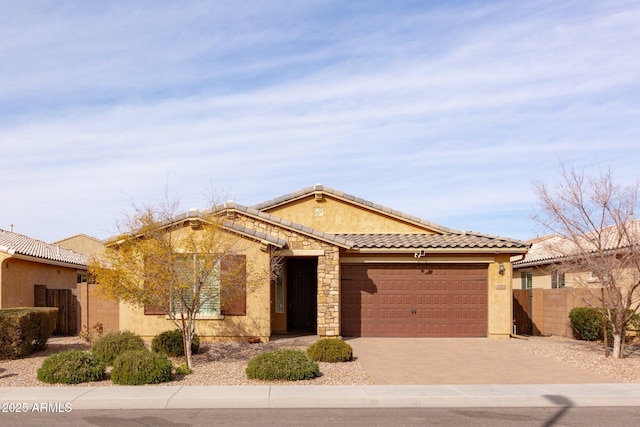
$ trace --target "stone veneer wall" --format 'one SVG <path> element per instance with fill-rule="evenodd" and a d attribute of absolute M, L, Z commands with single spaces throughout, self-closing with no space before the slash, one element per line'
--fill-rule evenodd
<path fill-rule="evenodd" d="M 297 250 L 324 250 L 324 256 L 318 256 L 317 288 L 317 334 L 323 337 L 336 337 L 340 335 L 340 277 L 339 248 L 328 243 L 251 218 L 237 215 L 235 221 L 247 227 L 285 240 L 288 244 L 282 249 Z"/>

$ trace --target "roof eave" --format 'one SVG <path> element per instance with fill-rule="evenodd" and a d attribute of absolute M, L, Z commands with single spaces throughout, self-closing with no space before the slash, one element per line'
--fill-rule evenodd
<path fill-rule="evenodd" d="M 88 270 L 88 266 L 83 264 L 77 264 L 68 262 L 58 261 L 42 258 L 16 253 L 12 255 L 13 258 L 45 264 L 62 267 L 72 268 L 82 270 Z"/>
<path fill-rule="evenodd" d="M 452 253 L 467 254 L 471 253 L 484 254 L 525 254 L 528 250 L 525 248 L 363 248 L 359 249 L 354 247 L 353 251 L 363 253 L 415 253 L 419 251 L 424 251 L 425 254 L 433 254 Z"/>

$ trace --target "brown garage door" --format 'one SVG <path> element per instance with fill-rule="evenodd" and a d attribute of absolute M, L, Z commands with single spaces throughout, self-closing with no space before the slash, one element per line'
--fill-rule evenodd
<path fill-rule="evenodd" d="M 427 266 L 382 264 L 378 265 L 352 265 L 344 264 L 341 270 L 342 283 L 341 296 L 341 332 L 343 336 L 396 337 L 484 337 L 487 333 L 487 267 L 482 265 L 431 265 Z"/>

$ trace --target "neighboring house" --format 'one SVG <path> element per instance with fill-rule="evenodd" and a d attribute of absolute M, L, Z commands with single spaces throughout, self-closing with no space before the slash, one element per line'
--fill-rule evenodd
<path fill-rule="evenodd" d="M 57 245 L 48 243 L 9 231 L 0 230 L 0 308 L 28 307 L 39 306 L 64 306 L 69 309 L 67 314 L 60 312 L 57 332 L 65 334 L 73 334 L 77 332 L 75 306 L 67 306 L 65 297 L 72 301 L 75 297 L 77 284 L 86 281 L 87 265 L 87 256 Z"/>
<path fill-rule="evenodd" d="M 104 242 L 101 240 L 94 237 L 83 234 L 78 234 L 52 243 L 85 255 L 89 258 L 100 256 L 104 249 Z"/>
<path fill-rule="evenodd" d="M 513 267 L 513 289 L 550 289 L 563 288 L 568 285 L 571 286 L 571 281 L 567 284 L 567 278 L 565 273 L 559 272 L 554 268 L 558 260 L 557 252 L 553 248 L 566 241 L 561 236 L 555 235 L 550 235 L 541 237 L 525 242 L 531 245 L 529 251 L 525 254 L 515 256 L 511 259 Z"/>
<path fill-rule="evenodd" d="M 514 300 L 514 319 L 518 333 L 573 336 L 568 316 L 573 307 L 600 306 L 603 299 L 610 299 L 596 272 L 591 271 L 581 265 L 579 257 L 567 256 L 573 253 L 585 253 L 575 250 L 575 244 L 568 239 L 557 235 L 549 235 L 528 241 L 531 245 L 528 253 L 512 257 Z M 627 284 L 637 282 L 637 272 L 635 268 L 626 268 L 620 254 L 631 248 L 626 231 L 637 241 L 640 234 L 640 221 L 631 221 L 622 228 L 608 227 L 579 239 L 583 248 L 594 248 L 588 252 L 606 258 L 596 266 L 591 262 L 591 268 L 612 268 L 617 279 L 616 284 L 623 293 Z M 617 266 L 607 265 L 609 260 L 621 263 Z M 602 246 L 601 250 L 596 250 L 596 245 Z M 615 296 L 618 291 L 611 291 Z"/>
<path fill-rule="evenodd" d="M 317 334 L 321 336 L 472 337 L 509 337 L 512 330 L 511 256 L 527 253 L 528 245 L 516 240 L 454 230 L 424 220 L 318 184 L 251 207 L 228 202 L 211 210 L 201 212 L 192 210 L 175 218 L 171 225 L 187 232 L 198 233 L 197 221 L 212 215 L 223 215 L 225 229 L 245 242 L 242 253 L 248 262 L 268 269 L 273 255 L 283 258 L 281 273 L 276 280 L 265 282 L 247 295 L 244 301 L 230 313 L 224 313 L 224 306 L 214 315 L 197 321 L 196 331 L 200 336 L 211 339 L 237 339 L 253 336 L 268 340 L 273 333 L 300 332 Z M 173 327 L 166 317 L 150 308 L 144 309 L 120 304 L 120 329 L 130 329 L 147 338 Z"/>

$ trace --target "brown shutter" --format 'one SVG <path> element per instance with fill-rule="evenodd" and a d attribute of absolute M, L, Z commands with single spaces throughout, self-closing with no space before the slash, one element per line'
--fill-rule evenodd
<path fill-rule="evenodd" d="M 246 315 L 246 255 L 225 255 L 221 261 L 221 286 L 220 290 L 221 298 L 221 314 L 229 316 L 242 316 Z"/>

